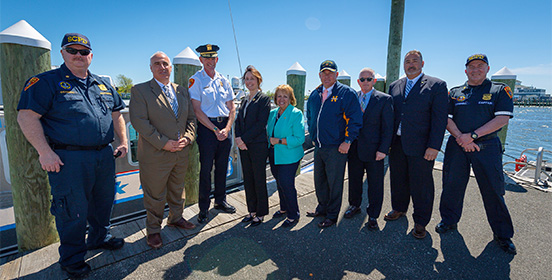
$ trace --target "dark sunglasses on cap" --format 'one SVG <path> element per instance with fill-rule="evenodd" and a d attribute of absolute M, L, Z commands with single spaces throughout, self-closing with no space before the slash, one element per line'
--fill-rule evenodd
<path fill-rule="evenodd" d="M 372 78 L 359 78 L 360 81 L 363 82 L 365 81 L 370 82 L 374 79 Z"/>
<path fill-rule="evenodd" d="M 80 55 L 85 56 L 89 55 L 91 52 L 91 50 L 87 49 L 76 49 L 68 47 L 64 48 L 64 50 L 72 55 L 77 55 L 75 54 L 80 53 Z"/>

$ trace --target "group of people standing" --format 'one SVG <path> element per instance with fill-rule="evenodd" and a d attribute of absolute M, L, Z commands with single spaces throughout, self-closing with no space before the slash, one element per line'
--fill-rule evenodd
<path fill-rule="evenodd" d="M 391 222 L 405 216 L 411 198 L 413 203 L 414 237 L 424 239 L 431 215 L 434 197 L 433 166 L 444 136 L 445 127 L 451 134 L 445 153 L 440 211 L 442 220 L 435 229 L 439 234 L 455 229 L 461 217 L 463 199 L 471 166 L 474 170 L 494 236 L 501 248 L 515 255 L 516 249 L 512 242 L 513 225 L 504 200 L 504 180 L 501 170 L 501 146 L 497 133 L 513 115 L 512 91 L 505 85 L 486 79 L 489 68 L 487 56 L 479 54 L 471 56 L 466 61 L 467 83 L 453 88 L 447 96 L 446 82 L 422 73 L 424 62 L 418 50 L 407 52 L 404 61 L 406 77 L 392 83 L 387 94 L 374 89 L 375 73 L 370 68 L 361 69 L 358 80 L 361 89 L 359 93 L 337 81 L 337 64 L 329 59 L 321 63 L 319 74 L 321 85 L 310 94 L 306 115 L 310 136 L 314 145 L 314 183 L 318 204 L 313 212 L 306 212 L 309 217 L 324 217 L 317 225 L 324 229 L 336 223 L 341 209 L 345 168 L 348 161 L 349 189 L 349 206 L 343 217 L 350 218 L 361 212 L 363 175 L 368 175 L 368 229 L 377 230 L 383 199 L 384 158 L 389 155 L 392 210 L 383 217 Z M 207 44 L 197 48 L 203 68 L 189 79 L 188 88 L 169 82 L 173 64 L 164 52 L 156 52 L 149 59 L 153 78 L 132 88 L 129 108 L 131 123 L 139 134 L 138 155 L 146 213 L 147 244 L 154 248 L 162 247 L 161 229 L 166 203 L 170 207 L 167 225 L 188 230 L 197 226 L 182 217 L 184 201 L 184 183 L 191 143 L 197 140 L 200 156 L 199 204 L 198 223 L 206 223 L 209 219 L 212 172 L 214 179 L 214 208 L 227 213 L 237 211 L 226 200 L 225 187 L 232 128 L 235 121 L 235 142 L 240 150 L 248 212 L 242 221 L 254 226 L 260 225 L 269 212 L 266 179 L 267 157 L 278 188 L 280 208 L 272 217 L 287 217 L 281 226 L 293 227 L 300 217 L 294 178 L 304 153 L 302 146 L 305 139 L 304 115 L 297 107 L 293 89 L 285 84 L 277 87 L 274 96 L 275 109 L 271 109 L 271 99 L 261 91 L 262 75 L 252 66 L 248 66 L 242 78 L 249 92 L 236 111 L 233 91 L 227 79 L 215 70 L 219 46 Z M 32 77 L 25 84 L 18 107 L 18 122 L 26 138 L 38 152 L 41 166 L 48 174 L 52 196 L 51 209 L 60 238 L 60 266 L 71 278 L 85 275 L 92 269 L 84 260 L 87 250 L 102 249 L 115 250 L 124 246 L 124 239 L 113 237 L 109 232 L 111 211 L 115 195 L 115 158 L 126 155 L 128 148 L 125 124 L 120 111 L 126 106 L 108 80 L 93 74 L 88 70 L 93 56 L 90 40 L 82 34 L 68 33 L 63 38 L 60 51 L 64 61 L 61 67 Z M 112 146 L 115 133 L 119 139 L 117 146 Z"/>

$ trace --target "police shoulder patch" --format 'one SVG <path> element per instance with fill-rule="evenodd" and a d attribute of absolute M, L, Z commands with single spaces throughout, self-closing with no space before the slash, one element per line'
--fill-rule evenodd
<path fill-rule="evenodd" d="M 195 81 L 193 78 L 190 78 L 189 81 L 189 88 L 190 88 L 194 85 Z"/>
<path fill-rule="evenodd" d="M 514 98 L 513 97 L 512 91 L 510 87 L 509 86 L 505 86 L 504 90 L 505 90 L 510 99 Z"/>
<path fill-rule="evenodd" d="M 32 77 L 27 83 L 24 89 L 24 91 L 28 90 L 30 87 L 39 81 L 39 78 L 35 77 Z"/>
<path fill-rule="evenodd" d="M 98 84 L 99 89 L 103 91 L 107 91 L 107 87 L 103 84 Z"/>
<path fill-rule="evenodd" d="M 61 81 L 60 83 L 60 87 L 64 89 L 69 90 L 72 88 L 70 84 L 71 83 L 69 83 L 65 81 Z"/>

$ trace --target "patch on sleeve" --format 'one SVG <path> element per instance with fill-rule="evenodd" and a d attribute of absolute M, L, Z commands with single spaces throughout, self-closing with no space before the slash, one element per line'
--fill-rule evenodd
<path fill-rule="evenodd" d="M 508 95 L 511 100 L 513 97 L 511 88 L 508 86 L 507 85 L 504 89 Z"/>
<path fill-rule="evenodd" d="M 28 90 L 29 88 L 39 81 L 39 78 L 35 77 L 34 77 L 30 79 L 26 85 L 24 89 L 24 91 Z"/>
<path fill-rule="evenodd" d="M 189 88 L 190 88 L 194 85 L 195 81 L 193 78 L 190 78 L 189 81 Z"/>

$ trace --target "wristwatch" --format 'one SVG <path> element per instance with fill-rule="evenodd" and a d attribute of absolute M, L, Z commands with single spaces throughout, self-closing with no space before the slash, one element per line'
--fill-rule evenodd
<path fill-rule="evenodd" d="M 282 144 L 282 139 L 280 137 L 278 143 L 281 144 Z"/>
<path fill-rule="evenodd" d="M 479 137 L 477 133 L 474 131 L 472 132 L 471 133 L 471 137 L 474 141 L 475 140 Z"/>

